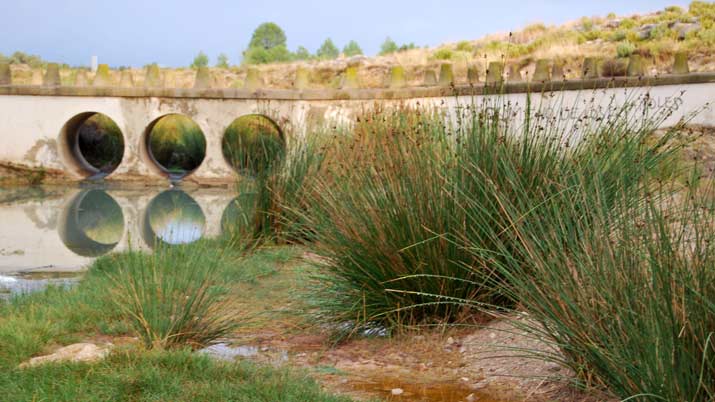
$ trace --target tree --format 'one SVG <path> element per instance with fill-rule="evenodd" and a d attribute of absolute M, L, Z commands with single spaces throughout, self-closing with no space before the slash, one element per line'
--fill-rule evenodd
<path fill-rule="evenodd" d="M 252 47 L 243 52 L 243 62 L 247 64 L 265 64 L 275 62 L 281 62 L 290 61 L 292 55 L 284 45 L 282 45 L 267 49 L 260 47 Z"/>
<path fill-rule="evenodd" d="M 297 60 L 308 60 L 313 57 L 312 56 L 308 50 L 308 49 L 302 46 L 299 46 L 297 50 L 294 54 L 294 59 Z"/>
<path fill-rule="evenodd" d="M 276 24 L 272 22 L 267 22 L 258 26 L 255 30 L 249 44 L 249 49 L 259 47 L 265 49 L 271 49 L 280 46 L 286 46 L 287 39 L 283 30 Z"/>
<path fill-rule="evenodd" d="M 197 56 L 196 55 L 191 65 L 192 68 L 207 67 L 209 63 L 209 59 L 207 55 L 202 51 L 200 51 Z"/>
<path fill-rule="evenodd" d="M 356 41 L 352 40 L 343 48 L 343 54 L 348 57 L 359 55 L 361 55 L 364 53 Z"/>
<path fill-rule="evenodd" d="M 327 38 L 316 52 L 316 56 L 320 59 L 326 60 L 331 59 L 336 59 L 339 55 L 339 50 L 330 38 Z"/>
<path fill-rule="evenodd" d="M 389 37 L 387 37 L 381 46 L 381 49 L 379 55 L 386 55 L 398 51 L 398 46 L 395 41 L 394 41 Z"/>
<path fill-rule="evenodd" d="M 222 53 L 218 55 L 217 60 L 216 67 L 221 68 L 228 68 L 229 66 L 229 61 L 228 56 L 224 53 Z"/>

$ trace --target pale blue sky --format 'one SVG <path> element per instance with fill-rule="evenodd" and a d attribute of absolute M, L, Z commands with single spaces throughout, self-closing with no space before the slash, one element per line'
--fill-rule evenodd
<path fill-rule="evenodd" d="M 290 50 L 302 44 L 312 52 L 329 36 L 340 48 L 351 39 L 357 40 L 367 54 L 375 54 L 387 35 L 399 43 L 412 42 L 421 46 L 481 37 L 485 34 L 513 30 L 534 22 L 561 23 L 585 16 L 605 15 L 611 12 L 622 14 L 660 10 L 668 5 L 688 6 L 690 0 L 441 0 L 355 0 L 347 1 L 325 0 L 207 0 L 199 1 L 177 0 L 44 0 L 3 0 L 0 30 L 0 53 L 7 54 L 20 50 L 39 55 L 51 61 L 88 65 L 91 55 L 98 55 L 101 62 L 116 66 L 125 65 L 140 66 L 154 61 L 167 66 L 187 66 L 200 49 L 210 56 L 212 65 L 218 53 L 225 52 L 233 63 L 237 63 L 256 26 L 265 21 L 277 22 L 286 32 Z"/>

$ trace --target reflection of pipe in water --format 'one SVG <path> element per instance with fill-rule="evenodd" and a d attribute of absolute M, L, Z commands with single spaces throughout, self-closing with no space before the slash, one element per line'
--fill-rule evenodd
<path fill-rule="evenodd" d="M 142 232 L 145 243 L 150 247 L 163 243 L 171 245 L 192 243 L 200 239 L 203 235 L 206 223 L 206 219 L 201 208 L 193 198 L 180 189 L 171 189 L 161 193 L 151 200 L 143 215 Z"/>
<path fill-rule="evenodd" d="M 124 232 L 124 218 L 121 207 L 112 197 L 103 190 L 97 189 L 91 189 L 83 191 L 74 197 L 66 208 L 62 210 L 58 229 L 61 240 L 69 250 L 80 256 L 89 257 L 96 257 L 107 253 L 116 247 L 121 240 Z"/>
<path fill-rule="evenodd" d="M 221 218 L 221 230 L 222 234 L 228 236 L 233 239 L 243 239 L 252 236 L 256 223 L 255 219 L 256 209 L 257 193 L 253 192 L 244 192 L 230 202 L 225 209 Z"/>

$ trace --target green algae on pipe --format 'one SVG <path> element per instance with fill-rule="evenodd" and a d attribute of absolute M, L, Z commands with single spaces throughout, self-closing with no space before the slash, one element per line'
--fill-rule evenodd
<path fill-rule="evenodd" d="M 344 89 L 352 89 L 359 88 L 358 75 L 358 66 L 348 66 L 345 71 L 343 80 L 340 87 Z"/>

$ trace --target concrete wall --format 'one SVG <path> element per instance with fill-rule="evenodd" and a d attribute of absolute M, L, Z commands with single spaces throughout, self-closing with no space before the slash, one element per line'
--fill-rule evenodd
<path fill-rule="evenodd" d="M 166 114 L 177 113 L 189 116 L 200 126 L 207 140 L 207 155 L 202 164 L 187 180 L 208 184 L 233 182 L 235 174 L 222 155 L 221 142 L 225 129 L 234 119 L 247 114 L 264 114 L 276 122 L 289 140 L 300 140 L 313 124 L 350 124 L 361 111 L 380 103 L 390 106 L 401 104 L 431 106 L 454 112 L 458 105 L 468 105 L 498 96 L 518 108 L 526 105 L 527 91 L 531 94 L 532 104 L 557 110 L 569 108 L 573 120 L 582 112 L 601 108 L 605 110 L 613 102 L 620 104 L 646 94 L 657 104 L 672 104 L 678 109 L 663 125 L 672 125 L 691 111 L 704 109 L 692 119 L 692 124 L 715 125 L 715 114 L 708 104 L 715 98 L 715 74 L 691 74 L 646 79 L 640 78 L 598 79 L 536 84 L 518 83 L 497 86 L 433 87 L 369 90 L 295 90 L 255 91 L 223 89 L 108 88 L 94 87 L 0 86 L 0 163 L 44 168 L 63 172 L 69 180 L 81 180 L 87 176 L 75 159 L 65 138 L 66 132 L 73 117 L 85 112 L 100 112 L 112 118 L 122 130 L 125 142 L 124 157 L 120 166 L 106 180 L 124 180 L 161 181 L 166 179 L 164 173 L 155 166 L 146 149 L 146 129 L 153 121 Z"/>

